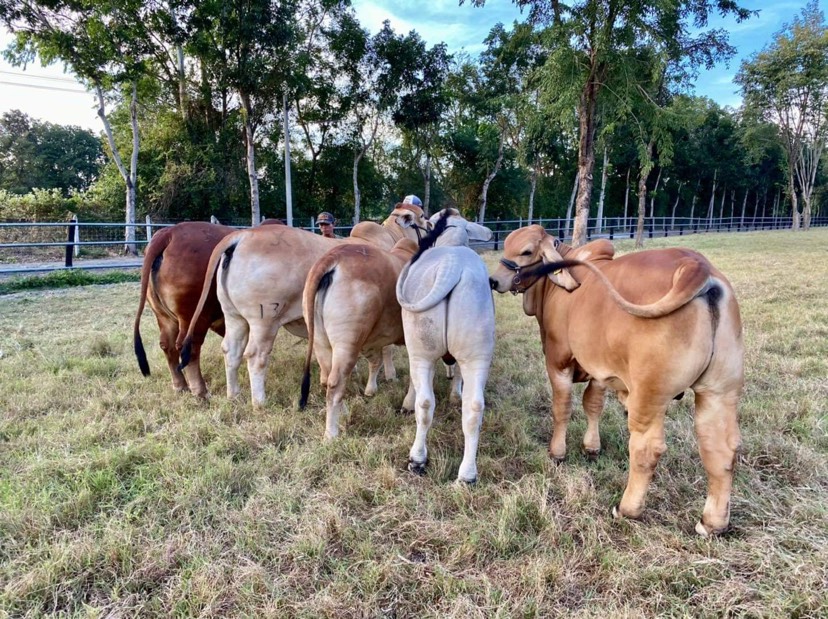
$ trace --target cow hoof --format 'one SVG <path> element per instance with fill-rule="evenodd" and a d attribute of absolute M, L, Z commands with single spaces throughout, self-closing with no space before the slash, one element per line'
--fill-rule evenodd
<path fill-rule="evenodd" d="M 700 521 L 695 525 L 695 532 L 702 537 L 706 538 L 718 536 L 724 534 L 728 529 L 728 527 L 716 528 L 709 528 Z"/>
<path fill-rule="evenodd" d="M 373 390 L 365 390 L 364 395 L 366 397 L 373 397 L 377 392 L 377 390 L 375 389 Z"/>
<path fill-rule="evenodd" d="M 593 462 L 597 460 L 601 452 L 600 448 L 598 449 L 584 449 L 584 453 L 589 461 Z"/>
<path fill-rule="evenodd" d="M 565 459 L 565 455 L 561 456 L 554 456 L 556 455 L 550 453 L 549 455 L 551 460 L 552 460 L 555 465 L 560 465 L 564 463 Z"/>
<path fill-rule="evenodd" d="M 465 479 L 458 477 L 457 482 L 466 486 L 470 487 L 476 485 L 477 481 L 477 477 L 470 479 Z"/>
<path fill-rule="evenodd" d="M 613 506 L 611 511 L 613 519 L 622 519 L 623 517 L 620 512 L 620 511 L 617 506 Z"/>
<path fill-rule="evenodd" d="M 408 465 L 408 471 L 418 476 L 424 476 L 426 473 L 426 466 L 427 462 L 418 463 L 412 460 L 409 460 Z"/>
<path fill-rule="evenodd" d="M 415 410 L 404 407 L 399 408 L 399 414 L 404 415 L 411 415 L 415 412 L 413 411 Z"/>

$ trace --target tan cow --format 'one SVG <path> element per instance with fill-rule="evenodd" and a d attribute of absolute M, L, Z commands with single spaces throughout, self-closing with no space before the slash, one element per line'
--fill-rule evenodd
<path fill-rule="evenodd" d="M 390 252 L 371 245 L 342 245 L 327 252 L 311 269 L 306 280 L 303 298 L 303 311 L 309 339 L 301 391 L 300 407 L 305 408 L 309 392 L 311 361 L 314 353 L 320 366 L 320 381 L 326 388 L 326 422 L 325 439 L 335 438 L 339 433 L 339 419 L 343 412 L 347 415 L 347 408 L 343 400 L 348 380 L 361 352 L 368 358 L 369 376 L 364 395 L 371 396 L 376 393 L 383 348 L 390 345 L 404 345 L 404 338 L 400 306 L 396 298 L 396 282 L 400 272 L 417 250 L 417 244 L 409 239 L 401 239 Z M 413 392 L 409 389 L 409 402 L 402 407 L 413 408 Z"/>
<path fill-rule="evenodd" d="M 675 248 L 637 252 L 614 259 L 614 247 L 604 239 L 573 249 L 547 234 L 541 226 L 534 225 L 512 232 L 505 241 L 503 259 L 492 275 L 492 286 L 499 292 L 523 293 L 523 311 L 538 320 L 549 379 L 552 383 L 554 429 L 549 450 L 554 460 L 563 460 L 566 450 L 566 430 L 571 414 L 572 382 L 588 382 L 582 401 L 589 422 L 583 445 L 589 455 L 600 452 L 599 421 L 607 388 L 615 391 L 628 412 L 630 466 L 628 483 L 620 504 L 613 511 L 614 516 L 636 518 L 642 514 L 647 489 L 659 459 L 665 450 L 664 420 L 668 404 L 689 388 L 695 392 L 695 428 L 709 486 L 703 515 L 695 530 L 702 535 L 720 533 L 728 527 L 733 468 L 740 438 L 736 409 L 743 384 L 743 343 L 739 309 L 731 284 L 709 261 L 695 251 Z M 540 263 L 553 263 L 563 260 L 579 260 L 584 265 L 561 269 L 557 263 L 532 274 Z"/>
<path fill-rule="evenodd" d="M 278 330 L 283 326 L 291 333 L 300 337 L 308 337 L 302 311 L 302 293 L 307 275 L 314 263 L 332 248 L 344 243 L 367 243 L 389 250 L 402 238 L 417 239 L 418 230 L 428 228 L 428 223 L 419 207 L 408 205 L 398 205 L 382 225 L 371 222 L 363 222 L 356 225 L 349 239 L 330 239 L 295 228 L 275 226 L 238 231 L 224 238 L 213 251 L 203 284 L 201 300 L 195 314 L 200 314 L 202 301 L 206 301 L 214 276 L 217 281 L 217 293 L 225 318 L 225 336 L 222 343 L 227 381 L 227 394 L 231 399 L 239 394 L 238 370 L 243 358 L 247 360 L 253 404 L 260 407 L 265 401 L 265 378 L 270 355 Z M 181 354 L 181 367 L 185 367 L 189 360 L 189 332 Z M 398 217 L 414 223 L 403 229 L 397 222 Z M 221 262 L 221 269 L 216 277 L 216 270 Z"/>
<path fill-rule="evenodd" d="M 141 279 L 141 293 L 138 311 L 134 323 L 134 349 L 143 376 L 149 376 L 150 370 L 140 333 L 140 320 L 147 300 L 156 317 L 160 332 L 160 346 L 166 356 L 175 391 L 190 391 L 199 394 L 206 393 L 207 389 L 200 368 L 200 350 L 210 328 L 220 335 L 224 336 L 224 322 L 214 285 L 209 289 L 206 301 L 197 321 L 193 322 L 191 363 L 182 372 L 178 368 L 179 351 L 190 326 L 203 287 L 204 277 L 212 251 L 221 239 L 236 230 L 232 227 L 203 222 L 184 222 L 161 230 L 155 234 L 145 250 Z"/>

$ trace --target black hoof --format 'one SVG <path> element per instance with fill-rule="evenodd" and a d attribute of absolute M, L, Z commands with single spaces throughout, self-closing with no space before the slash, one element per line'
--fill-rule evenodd
<path fill-rule="evenodd" d="M 427 462 L 418 463 L 410 459 L 408 463 L 408 468 L 409 472 L 419 476 L 424 476 L 426 473 L 426 466 Z"/>
<path fill-rule="evenodd" d="M 586 450 L 585 448 L 584 453 L 587 459 L 591 462 L 595 462 L 598 458 L 600 454 L 600 449 L 598 450 Z"/>
<path fill-rule="evenodd" d="M 458 482 L 470 487 L 475 486 L 477 482 L 477 478 L 476 478 L 469 480 L 458 478 L 457 481 Z"/>
<path fill-rule="evenodd" d="M 550 454 L 550 458 L 553 462 L 554 464 L 558 465 L 558 466 L 563 464 L 565 460 L 565 457 L 561 457 L 559 458 L 554 456 Z"/>

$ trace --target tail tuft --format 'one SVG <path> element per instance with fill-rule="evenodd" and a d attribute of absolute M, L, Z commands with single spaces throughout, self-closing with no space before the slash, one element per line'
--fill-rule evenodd
<path fill-rule="evenodd" d="M 140 334 L 136 329 L 134 340 L 134 350 L 142 375 L 146 377 L 150 375 L 150 369 Z"/>
<path fill-rule="evenodd" d="M 300 409 L 304 410 L 307 404 L 308 399 L 309 395 L 310 383 L 310 367 L 308 366 L 305 370 L 302 380 L 301 387 L 301 394 L 299 404 Z"/>
<path fill-rule="evenodd" d="M 182 371 L 189 363 L 191 359 L 192 351 L 192 338 L 189 336 L 187 336 L 184 341 L 182 347 L 180 355 L 180 362 L 178 367 L 178 371 Z"/>

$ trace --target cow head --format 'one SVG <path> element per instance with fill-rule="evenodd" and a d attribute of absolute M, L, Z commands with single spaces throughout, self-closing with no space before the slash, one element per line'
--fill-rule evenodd
<path fill-rule="evenodd" d="M 564 260 L 558 250 L 560 241 L 547 233 L 541 225 L 532 225 L 513 231 L 505 240 L 503 257 L 490 278 L 492 288 L 499 293 L 510 291 L 514 293 L 524 292 L 539 279 L 530 275 L 531 269 L 540 265 Z M 546 275 L 555 285 L 570 291 L 575 290 L 579 285 L 566 268 L 562 268 Z"/>
<path fill-rule="evenodd" d="M 418 239 L 432 228 L 431 222 L 425 216 L 423 209 L 419 206 L 411 204 L 397 203 L 394 209 L 386 220 L 383 225 L 392 225 L 391 222 L 404 230 L 411 229 L 416 230 Z"/>
<path fill-rule="evenodd" d="M 429 220 L 432 229 L 442 217 L 446 223 L 444 229 L 436 239 L 434 243 L 434 247 L 445 246 L 468 246 L 471 241 L 487 241 L 491 239 L 493 234 L 489 228 L 467 220 L 461 216 L 458 210 L 453 208 L 446 208 L 433 215 Z"/>

